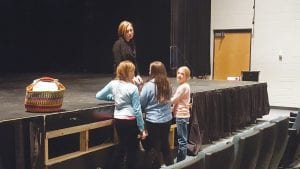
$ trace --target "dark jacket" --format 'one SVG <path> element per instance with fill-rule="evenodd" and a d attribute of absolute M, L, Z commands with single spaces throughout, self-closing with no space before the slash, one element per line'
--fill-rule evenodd
<path fill-rule="evenodd" d="M 136 67 L 136 74 L 139 74 L 137 61 L 136 56 L 136 49 L 135 45 L 134 40 L 130 40 L 129 42 L 125 41 L 121 36 L 114 44 L 112 50 L 114 59 L 114 63 L 115 69 L 117 66 L 121 61 L 128 60 L 132 62 L 133 62 Z"/>

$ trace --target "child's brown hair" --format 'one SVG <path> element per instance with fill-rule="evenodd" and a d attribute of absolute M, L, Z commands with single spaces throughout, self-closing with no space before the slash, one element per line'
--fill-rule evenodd
<path fill-rule="evenodd" d="M 150 64 L 150 76 L 151 80 L 153 77 L 156 85 L 156 97 L 159 102 L 163 102 L 169 100 L 170 100 L 171 94 L 171 87 L 169 81 L 167 77 L 167 74 L 165 66 L 162 62 L 158 61 L 155 61 Z"/>

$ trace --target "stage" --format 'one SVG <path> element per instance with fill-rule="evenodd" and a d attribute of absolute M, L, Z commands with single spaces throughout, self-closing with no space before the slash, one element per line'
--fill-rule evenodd
<path fill-rule="evenodd" d="M 87 167 L 94 168 L 101 166 L 105 168 L 109 156 L 99 155 L 103 151 L 111 151 L 115 142 L 113 134 L 112 122 L 107 119 L 101 119 L 98 115 L 102 113 L 106 115 L 113 112 L 113 102 L 96 100 L 95 96 L 96 92 L 106 85 L 109 81 L 113 79 L 113 75 L 93 74 L 64 74 L 60 73 L 42 74 L 17 74 L 1 75 L 0 80 L 0 99 L 1 103 L 0 116 L 0 130 L 5 138 L 0 148 L 2 149 L 0 156 L 0 168 L 8 169 L 43 168 L 67 168 L 73 165 L 79 169 Z M 270 108 L 268 98 L 267 87 L 266 83 L 243 81 L 223 81 L 203 80 L 194 78 L 189 81 L 191 86 L 193 105 L 191 114 L 189 140 L 189 147 L 190 151 L 195 153 L 199 152 L 203 143 L 207 143 L 225 136 L 236 130 L 254 122 L 258 118 L 269 113 Z M 60 112 L 48 113 L 34 113 L 26 112 L 24 105 L 25 91 L 26 86 L 32 83 L 33 80 L 43 76 L 50 76 L 58 79 L 66 87 L 62 109 Z M 175 78 L 170 78 L 174 91 L 177 85 Z M 83 146 L 82 140 L 87 140 L 87 144 L 93 144 L 92 148 L 88 146 Z M 84 138 L 90 130 L 94 130 L 89 139 Z M 74 145 L 69 142 L 79 139 Z M 7 160 L 12 157 L 15 161 Z M 65 138 L 65 132 L 69 133 Z M 77 152 L 77 146 L 81 147 Z M 85 159 L 90 162 L 82 162 Z M 95 161 L 95 164 L 91 164 L 91 161 Z M 107 145 L 101 146 L 102 142 Z M 98 137 L 100 131 L 102 136 Z M 64 148 L 68 149 L 65 151 L 61 150 Z M 142 78 L 146 81 L 146 76 Z M 90 125 L 97 126 L 91 128 Z M 61 129 L 66 129 L 63 133 Z M 9 145 L 12 141 L 14 144 Z M 70 154 L 66 156 L 63 154 Z"/>
<path fill-rule="evenodd" d="M 30 113 L 25 111 L 24 102 L 26 87 L 27 85 L 31 84 L 33 80 L 39 78 L 43 76 L 50 76 L 58 79 L 66 88 L 62 109 L 62 111 L 57 113 L 62 113 L 79 110 L 96 108 L 105 105 L 110 105 L 113 103 L 109 102 L 96 100 L 95 97 L 96 92 L 104 86 L 108 82 L 113 78 L 109 75 L 93 74 L 12 74 L 10 75 L 5 75 L 1 76 L 0 81 L 0 99 L 2 106 L 1 105 L 0 115 L 1 113 L 0 121 L 9 121 L 13 120 L 18 119 L 28 118 L 37 116 L 53 114 L 54 113 Z"/>
<path fill-rule="evenodd" d="M 95 99 L 95 95 L 97 91 L 110 81 L 113 77 L 112 75 L 90 74 L 13 74 L 9 75 L 1 75 L 0 80 L 0 100 L 2 105 L 0 111 L 0 121 L 9 121 L 17 119 L 21 119 L 44 115 L 49 115 L 49 113 L 33 113 L 25 112 L 24 103 L 25 93 L 25 89 L 27 85 L 31 84 L 34 79 L 39 78 L 43 76 L 51 76 L 57 78 L 66 88 L 62 110 L 62 111 L 58 113 L 63 113 L 78 110 L 95 108 L 99 107 L 103 105 L 111 105 L 111 102 L 101 101 Z M 202 80 L 194 78 L 189 81 L 191 87 L 192 93 L 212 91 L 229 88 L 239 87 L 253 85 L 262 83 L 246 81 L 222 81 Z M 175 90 L 176 84 L 176 78 L 169 78 Z M 143 77 L 144 81 L 147 78 Z"/>

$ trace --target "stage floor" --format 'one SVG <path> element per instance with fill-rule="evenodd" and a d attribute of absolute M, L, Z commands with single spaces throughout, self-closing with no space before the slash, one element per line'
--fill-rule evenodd
<path fill-rule="evenodd" d="M 26 86 L 32 83 L 33 80 L 44 76 L 50 76 L 58 79 L 66 88 L 62 109 L 62 111 L 54 113 L 59 113 L 70 112 L 78 110 L 90 109 L 113 104 L 112 102 L 102 101 L 97 100 L 95 97 L 96 92 L 106 85 L 109 81 L 113 79 L 113 75 L 93 74 L 64 74 L 58 73 L 44 74 L 46 73 L 41 74 L 35 73 L 37 74 L 18 74 L 0 75 L 0 100 L 1 104 L 0 113 L 0 122 L 15 120 L 50 114 L 51 113 L 32 113 L 26 112 L 24 105 L 25 91 Z M 236 87 L 237 86 L 242 86 L 251 85 L 259 82 L 239 81 L 225 81 L 203 80 L 194 78 L 190 80 L 190 82 L 192 93 Z M 176 88 L 176 78 L 170 78 L 173 87 Z M 146 80 L 147 76 L 142 78 Z"/>

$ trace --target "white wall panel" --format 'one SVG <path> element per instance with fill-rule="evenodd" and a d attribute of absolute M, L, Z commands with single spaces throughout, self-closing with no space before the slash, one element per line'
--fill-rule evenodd
<path fill-rule="evenodd" d="M 300 0 L 255 0 L 255 13 L 253 9 L 254 0 L 231 0 L 227 1 L 219 0 L 212 0 L 212 10 L 211 33 L 212 37 L 211 44 L 211 61 L 213 58 L 213 30 L 218 29 L 246 29 L 253 28 L 253 33 L 251 55 L 251 70 L 257 70 L 261 71 L 259 79 L 268 83 L 268 88 L 270 104 L 273 106 L 294 107 L 300 107 L 300 78 Z M 252 24 L 252 19 L 255 18 L 254 26 Z M 278 59 L 281 54 L 282 60 Z"/>

